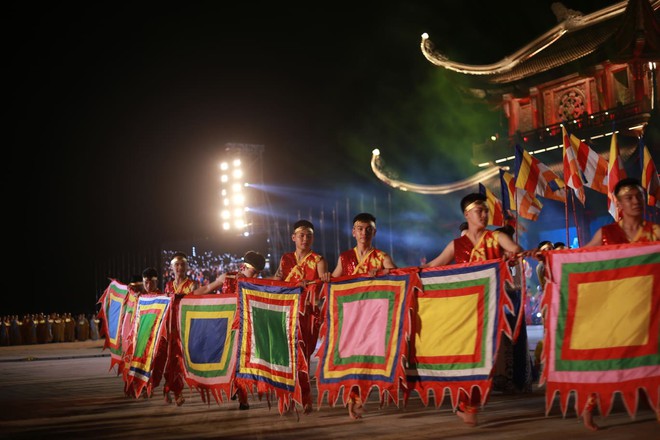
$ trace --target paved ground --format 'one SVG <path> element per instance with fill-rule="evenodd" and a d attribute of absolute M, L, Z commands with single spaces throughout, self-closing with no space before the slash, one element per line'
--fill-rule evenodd
<path fill-rule="evenodd" d="M 206 405 L 197 394 L 187 391 L 185 404 L 180 407 L 165 404 L 160 397 L 137 399 L 123 397 L 122 380 L 109 370 L 109 355 L 102 350 L 100 341 L 10 347 L 0 347 L 0 438 L 17 439 L 58 438 L 133 439 L 146 438 L 171 439 L 223 438 L 232 439 L 399 439 L 557 439 L 660 439 L 660 425 L 647 405 L 641 407 L 635 420 L 631 419 L 619 401 L 609 418 L 596 417 L 603 429 L 595 433 L 587 431 L 577 420 L 574 411 L 563 418 L 556 401 L 549 415 L 545 416 L 544 390 L 536 387 L 532 394 L 508 396 L 493 393 L 485 409 L 480 415 L 480 425 L 473 429 L 460 422 L 445 403 L 439 409 L 423 406 L 418 398 L 413 398 L 405 409 L 392 406 L 379 409 L 377 401 L 369 401 L 364 418 L 358 421 L 349 420 L 343 407 L 330 408 L 326 403 L 311 415 L 279 415 L 276 408 L 269 409 L 265 401 L 252 400 L 250 411 L 238 411 L 236 401 Z M 530 332 L 530 346 L 534 347 L 532 332 Z"/>

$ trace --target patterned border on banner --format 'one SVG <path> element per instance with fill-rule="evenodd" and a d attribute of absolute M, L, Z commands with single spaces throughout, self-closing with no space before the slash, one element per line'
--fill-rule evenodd
<path fill-rule="evenodd" d="M 231 387 L 236 367 L 236 346 L 237 334 L 232 329 L 236 313 L 236 297 L 223 295 L 206 295 L 197 297 L 188 296 L 181 299 L 178 316 L 184 378 L 189 385 L 201 391 L 210 391 L 219 403 L 223 400 L 221 390 L 228 398 L 232 393 Z"/>
<path fill-rule="evenodd" d="M 546 313 L 546 328 L 543 353 L 544 365 L 542 380 L 546 382 L 546 413 L 550 411 L 555 395 L 559 394 L 562 413 L 566 413 L 571 392 L 576 393 L 576 412 L 581 415 L 590 396 L 594 393 L 602 414 L 607 416 L 611 409 L 615 393 L 621 393 L 628 412 L 632 417 L 637 411 L 639 390 L 644 390 L 652 407 L 658 408 L 658 391 L 660 387 L 660 325 L 657 318 L 660 314 L 660 243 L 651 243 L 607 246 L 595 248 L 549 252 L 547 258 L 550 278 L 543 302 Z"/>
<path fill-rule="evenodd" d="M 420 274 L 423 291 L 419 292 L 414 312 L 412 345 L 407 376 L 410 391 L 417 391 L 426 406 L 433 392 L 436 407 L 441 406 L 445 393 L 449 389 L 453 407 L 457 405 L 458 392 L 462 389 L 469 393 L 475 388 L 479 389 L 482 405 L 487 399 L 491 384 L 491 374 L 502 332 L 510 335 L 508 324 L 503 317 L 505 306 L 511 308 L 511 304 L 504 292 L 504 283 L 510 276 L 505 261 L 490 261 L 424 269 Z"/>
<path fill-rule="evenodd" d="M 269 280 L 252 279 L 238 282 L 238 312 L 237 317 L 239 324 L 237 365 L 236 370 L 236 383 L 248 389 L 255 385 L 260 393 L 273 392 L 277 395 L 280 413 L 290 406 L 292 400 L 301 403 L 301 393 L 298 378 L 299 371 L 307 372 L 301 348 L 298 343 L 298 324 L 302 288 L 291 283 Z"/>
<path fill-rule="evenodd" d="M 167 296 L 159 296 L 141 295 L 138 301 L 135 318 L 134 336 L 129 351 L 129 361 L 126 381 L 128 389 L 133 388 L 135 396 L 139 396 L 143 388 L 147 385 L 147 392 L 150 396 L 153 383 L 161 378 L 153 375 L 156 365 L 165 360 L 156 358 L 162 354 L 166 356 L 167 350 L 160 350 L 161 343 L 167 345 L 167 334 L 168 314 L 171 302 L 171 298 Z"/>
<path fill-rule="evenodd" d="M 101 312 L 99 315 L 103 322 L 105 338 L 104 347 L 109 349 L 111 354 L 111 370 L 114 365 L 119 365 L 119 372 L 122 371 L 123 358 L 122 339 L 122 327 L 124 312 L 124 305 L 128 292 L 127 286 L 113 279 L 106 289 L 103 295 L 98 301 L 101 305 Z"/>
<path fill-rule="evenodd" d="M 319 362 L 317 375 L 318 397 L 319 405 L 327 392 L 329 406 L 334 406 L 341 396 L 344 405 L 352 388 L 357 386 L 364 402 L 372 388 L 378 388 L 381 401 L 387 395 L 393 402 L 398 403 L 399 387 L 405 378 L 402 361 L 405 351 L 405 342 L 409 329 L 409 310 L 413 287 L 417 285 L 417 268 L 392 271 L 389 275 L 374 277 L 356 276 L 342 277 L 326 285 L 325 323 L 323 330 L 324 341 L 319 351 Z"/>

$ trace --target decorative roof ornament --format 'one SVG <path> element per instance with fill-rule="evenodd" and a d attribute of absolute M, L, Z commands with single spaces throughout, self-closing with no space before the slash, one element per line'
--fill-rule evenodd
<path fill-rule="evenodd" d="M 568 8 L 560 2 L 556 2 L 551 4 L 551 11 L 555 14 L 558 23 L 566 21 L 577 21 L 577 22 L 581 21 L 584 16 L 582 12 L 574 10 Z"/>
<path fill-rule="evenodd" d="M 477 183 L 482 182 L 492 177 L 499 175 L 500 167 L 494 166 L 479 172 L 465 179 L 459 181 L 446 184 L 436 185 L 429 185 L 417 184 L 412 182 L 397 180 L 395 174 L 385 169 L 383 160 L 379 149 L 372 150 L 371 168 L 375 175 L 382 181 L 391 187 L 403 191 L 424 194 L 446 194 L 474 187 Z"/>
<path fill-rule="evenodd" d="M 494 63 L 481 65 L 468 64 L 450 60 L 447 56 L 437 51 L 428 34 L 423 33 L 420 45 L 423 55 L 434 65 L 462 74 L 476 77 L 481 76 L 483 80 L 492 84 L 507 84 L 566 64 L 587 56 L 597 51 L 616 32 L 621 16 L 626 10 L 628 2 L 624 1 L 586 15 L 567 8 L 562 3 L 554 3 L 551 8 L 558 20 L 557 25 L 539 37 L 515 52 Z M 660 0 L 651 0 L 651 10 L 660 8 Z M 589 38 L 584 37 L 588 32 Z"/>

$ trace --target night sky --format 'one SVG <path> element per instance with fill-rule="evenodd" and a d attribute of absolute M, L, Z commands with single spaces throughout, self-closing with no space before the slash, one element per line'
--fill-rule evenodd
<path fill-rule="evenodd" d="M 12 5 L 6 19 L 11 25 L 7 88 L 14 104 L 8 109 L 13 140 L 6 146 L 5 187 L 10 276 L 14 282 L 5 294 L 0 314 L 62 310 L 96 295 L 88 279 L 95 261 L 138 247 L 218 235 L 217 165 L 227 142 L 264 145 L 264 182 L 275 187 L 290 188 L 291 200 L 279 197 L 275 210 L 287 211 L 287 219 L 328 201 L 328 194 L 379 198 L 388 191 L 369 169 L 371 150 L 377 146 L 403 179 L 426 183 L 444 183 L 466 177 L 477 170 L 469 161 L 470 145 L 483 141 L 502 122 L 498 110 L 487 109 L 477 118 L 475 103 L 464 103 L 443 74 L 423 57 L 419 47 L 421 33 L 428 32 L 437 49 L 456 60 L 480 65 L 497 61 L 557 24 L 548 1 L 504 1 L 477 3 L 450 1 L 407 1 L 384 5 L 379 2 L 318 2 L 304 6 L 245 3 L 241 6 L 218 2 L 140 5 L 119 3 Z M 403 220 L 411 236 L 455 236 L 455 231 L 437 230 L 457 220 L 457 197 L 410 196 L 396 200 L 394 215 Z M 587 13 L 616 2 L 608 1 L 565 1 L 567 7 Z M 439 222 L 437 210 L 451 210 L 454 217 Z M 447 241 L 437 240 L 432 253 L 439 252 Z"/>

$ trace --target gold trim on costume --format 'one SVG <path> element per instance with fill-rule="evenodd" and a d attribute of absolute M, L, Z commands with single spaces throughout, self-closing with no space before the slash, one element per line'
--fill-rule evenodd
<path fill-rule="evenodd" d="M 469 204 L 466 207 L 464 211 L 465 214 L 479 205 L 481 205 L 486 209 L 488 209 L 487 202 L 482 200 L 477 200 Z"/>

